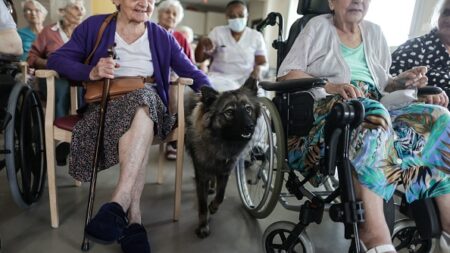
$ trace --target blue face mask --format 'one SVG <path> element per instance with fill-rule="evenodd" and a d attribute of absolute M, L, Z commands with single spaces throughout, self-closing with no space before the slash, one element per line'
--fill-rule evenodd
<path fill-rule="evenodd" d="M 247 22 L 247 18 L 245 17 L 246 18 L 242 18 L 228 19 L 228 25 L 231 30 L 235 32 L 241 32 L 245 29 Z"/>

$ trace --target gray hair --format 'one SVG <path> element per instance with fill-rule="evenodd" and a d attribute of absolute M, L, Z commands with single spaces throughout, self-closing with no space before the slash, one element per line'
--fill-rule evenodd
<path fill-rule="evenodd" d="M 450 1 L 450 0 L 439 0 L 437 3 L 437 4 L 433 13 L 433 15 L 431 21 L 431 27 L 433 27 L 433 28 L 438 26 L 438 20 L 440 16 L 444 10 L 444 7 L 447 2 Z"/>
<path fill-rule="evenodd" d="M 165 0 L 158 5 L 158 13 L 165 10 L 170 8 L 173 7 L 175 8 L 177 14 L 176 16 L 175 25 L 177 25 L 183 19 L 184 15 L 183 7 L 182 7 L 181 3 L 177 0 Z"/>
<path fill-rule="evenodd" d="M 188 38 L 186 38 L 189 43 L 192 43 L 194 39 L 194 34 L 193 29 L 188 26 L 181 26 L 176 28 L 176 30 L 179 32 L 185 32 L 187 36 L 186 37 Z"/>
<path fill-rule="evenodd" d="M 78 2 L 82 2 L 84 6 L 84 0 L 57 0 L 56 2 L 55 0 L 56 6 L 56 8 L 57 10 L 64 9 L 71 5 L 75 5 Z"/>
<path fill-rule="evenodd" d="M 22 10 L 24 10 L 26 4 L 28 3 L 32 3 L 44 16 L 44 19 L 47 16 L 48 12 L 46 8 L 39 2 L 35 0 L 24 0 L 26 1 L 22 1 L 21 4 Z"/>

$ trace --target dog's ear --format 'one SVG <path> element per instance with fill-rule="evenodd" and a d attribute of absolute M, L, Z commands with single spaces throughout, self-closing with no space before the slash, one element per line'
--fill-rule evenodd
<path fill-rule="evenodd" d="M 242 86 L 241 89 L 246 89 L 251 92 L 251 94 L 256 96 L 258 91 L 258 84 L 257 86 L 258 81 L 254 78 L 250 76 L 245 82 Z"/>
<path fill-rule="evenodd" d="M 207 106 L 210 106 L 217 98 L 219 94 L 216 90 L 208 86 L 204 86 L 200 88 L 201 96 L 200 101 Z"/>

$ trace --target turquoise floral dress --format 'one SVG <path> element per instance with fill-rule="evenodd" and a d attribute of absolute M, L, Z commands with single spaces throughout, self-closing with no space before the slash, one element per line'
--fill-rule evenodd
<path fill-rule="evenodd" d="M 352 134 L 351 160 L 355 168 L 354 172 L 360 183 L 387 200 L 391 198 L 398 184 L 403 184 L 407 200 L 411 202 L 420 198 L 428 198 L 450 193 L 450 114 L 446 108 L 439 106 L 420 103 L 415 103 L 400 109 L 389 111 L 379 102 L 381 94 L 373 84 L 363 81 L 351 81 L 353 85 L 360 88 L 365 93 L 365 98 L 359 98 L 365 108 L 365 118 L 363 122 Z M 298 170 L 305 175 L 312 173 L 318 175 L 311 180 L 312 185 L 319 185 L 324 179 L 318 169 L 318 162 L 324 151 L 324 140 L 323 131 L 326 116 L 335 103 L 343 101 L 341 96 L 335 95 L 316 101 L 314 105 L 315 123 L 307 137 L 292 136 L 288 137 L 288 161 L 291 168 Z"/>

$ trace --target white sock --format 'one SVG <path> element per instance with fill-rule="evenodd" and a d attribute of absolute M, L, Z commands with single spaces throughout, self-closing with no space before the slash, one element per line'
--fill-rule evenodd
<path fill-rule="evenodd" d="M 441 253 L 450 253 L 450 234 L 449 234 L 444 231 L 442 231 L 442 234 L 439 241 Z"/>

